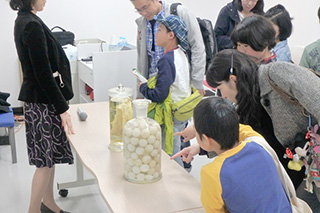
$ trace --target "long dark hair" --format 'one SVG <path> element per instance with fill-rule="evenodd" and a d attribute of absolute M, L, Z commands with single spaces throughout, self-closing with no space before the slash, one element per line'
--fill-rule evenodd
<path fill-rule="evenodd" d="M 258 65 L 251 60 L 248 56 L 236 50 L 232 49 L 228 49 L 221 51 L 215 55 L 210 64 L 206 78 L 207 81 L 210 86 L 215 87 L 219 86 L 223 80 L 224 81 L 228 82 L 231 74 L 237 76 L 236 86 L 239 93 L 236 95 L 237 105 L 237 113 L 238 113 L 240 122 L 244 124 L 249 124 L 258 127 L 260 127 L 261 118 L 260 120 L 262 106 L 260 103 L 260 91 L 258 79 Z M 231 68 L 231 64 L 233 64 L 232 70 Z"/>
<path fill-rule="evenodd" d="M 258 0 L 255 6 L 251 11 L 252 12 L 256 14 L 263 15 L 264 13 L 264 1 L 262 0 Z M 238 11 L 242 11 L 243 9 L 241 0 L 233 0 L 233 2 L 237 8 Z"/>
<path fill-rule="evenodd" d="M 32 10 L 32 6 L 35 2 L 37 0 L 10 0 L 10 7 L 14 10 L 25 10 L 30 11 Z"/>

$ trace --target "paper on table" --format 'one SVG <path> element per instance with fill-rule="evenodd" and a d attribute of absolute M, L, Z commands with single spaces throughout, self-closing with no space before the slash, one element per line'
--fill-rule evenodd
<path fill-rule="evenodd" d="M 148 80 L 135 69 L 132 69 L 132 72 L 138 79 L 140 81 L 143 83 L 146 83 L 147 81 Z"/>

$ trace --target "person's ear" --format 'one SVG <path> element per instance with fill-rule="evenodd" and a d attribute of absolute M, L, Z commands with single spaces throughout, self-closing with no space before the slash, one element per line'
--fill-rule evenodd
<path fill-rule="evenodd" d="M 221 149 L 221 147 L 219 143 L 212 138 L 208 137 L 207 135 L 203 134 L 202 137 L 202 141 L 203 145 L 208 149 L 205 150 L 209 151 L 207 150 L 213 151 L 218 153 Z"/>
<path fill-rule="evenodd" d="M 202 139 L 201 139 L 204 144 L 205 142 L 205 144 L 207 147 L 210 146 L 210 139 L 207 135 L 203 134 L 202 135 Z"/>
<path fill-rule="evenodd" d="M 232 74 L 229 76 L 229 82 L 231 80 L 235 82 L 237 82 L 237 76 Z"/>
<path fill-rule="evenodd" d="M 173 31 L 170 31 L 169 34 L 169 38 L 171 39 L 175 38 L 175 35 Z"/>

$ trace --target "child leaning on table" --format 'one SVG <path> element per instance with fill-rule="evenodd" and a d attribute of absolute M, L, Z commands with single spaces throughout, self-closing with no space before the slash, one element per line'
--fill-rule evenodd
<path fill-rule="evenodd" d="M 239 123 L 238 116 L 231 103 L 227 100 L 220 97 L 213 97 L 202 100 L 194 110 L 194 123 L 197 141 L 201 148 L 207 151 L 215 151 L 217 155 L 213 162 L 202 167 L 201 172 L 201 200 L 206 212 L 292 212 L 291 205 L 286 193 L 283 188 L 273 159 L 263 147 L 254 141 L 238 141 L 239 135 Z"/>
<path fill-rule="evenodd" d="M 173 136 L 173 132 L 180 132 L 185 128 L 187 121 L 178 121 L 172 117 L 171 108 L 172 103 L 174 103 L 190 96 L 191 92 L 191 87 L 189 67 L 189 63 L 185 52 L 189 47 L 187 39 L 188 32 L 185 22 L 179 17 L 174 15 L 170 15 L 164 18 L 160 15 L 154 17 L 154 20 L 160 22 L 159 28 L 156 34 L 156 44 L 159 46 L 164 48 L 164 53 L 157 63 L 157 72 L 155 76 L 151 76 L 147 83 L 140 83 L 139 89 L 145 98 L 149 99 L 154 103 L 150 104 L 155 111 L 154 113 L 158 118 L 153 118 L 163 125 L 162 128 L 162 148 L 170 155 L 174 154 L 180 151 L 181 140 L 179 136 Z M 174 159 L 182 166 L 184 166 L 180 157 Z M 159 121 L 159 115 L 161 115 L 161 121 Z"/>

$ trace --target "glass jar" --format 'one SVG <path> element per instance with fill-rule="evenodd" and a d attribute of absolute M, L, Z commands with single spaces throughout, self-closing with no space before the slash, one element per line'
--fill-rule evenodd
<path fill-rule="evenodd" d="M 132 99 L 133 89 L 127 87 L 123 87 L 120 83 L 119 86 L 108 90 L 109 94 L 110 127 L 110 140 L 109 149 L 116 151 L 123 151 L 123 128 L 127 121 L 133 118 L 133 114 Z"/>
<path fill-rule="evenodd" d="M 162 178 L 161 167 L 161 129 L 159 124 L 154 120 L 147 117 L 148 106 L 151 101 L 146 99 L 139 99 L 133 101 L 136 118 L 133 119 L 127 122 L 123 130 L 124 146 L 124 169 L 125 167 L 124 175 L 125 179 L 130 182 L 137 183 L 149 183 L 154 182 Z"/>

